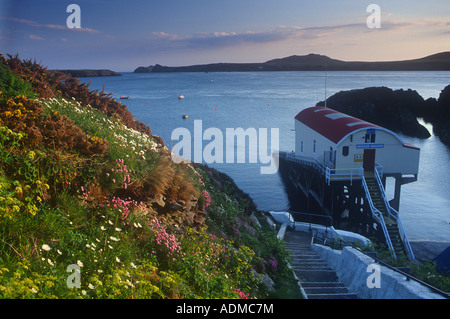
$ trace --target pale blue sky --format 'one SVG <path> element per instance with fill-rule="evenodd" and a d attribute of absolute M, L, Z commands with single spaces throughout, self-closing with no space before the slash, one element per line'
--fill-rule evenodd
<path fill-rule="evenodd" d="M 220 62 L 263 62 L 270 59 L 294 55 L 316 53 L 347 61 L 354 60 L 374 61 L 408 59 L 416 58 L 443 51 L 450 51 L 450 8 L 448 0 L 419 1 L 415 0 L 378 1 L 344 0 L 320 0 L 314 1 L 292 0 L 131 0 L 127 1 L 109 0 L 43 0 L 0 0 L 0 53 L 18 53 L 21 58 L 34 58 L 51 68 L 107 68 L 119 71 L 132 71 L 138 66 L 155 64 L 174 65 Z M 71 30 L 66 27 L 66 20 L 70 13 L 66 13 L 66 7 L 72 3 L 78 4 L 81 9 L 81 29 Z M 366 7 L 372 3 L 378 4 L 381 9 L 381 29 L 369 29 L 366 24 L 367 16 Z"/>

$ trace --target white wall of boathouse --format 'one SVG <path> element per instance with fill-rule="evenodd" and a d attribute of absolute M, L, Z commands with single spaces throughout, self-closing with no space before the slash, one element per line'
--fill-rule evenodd
<path fill-rule="evenodd" d="M 420 149 L 404 143 L 395 133 L 383 128 L 372 128 L 356 129 L 353 133 L 348 135 L 337 144 L 333 142 L 301 122 L 295 119 L 295 154 L 301 156 L 313 157 L 329 167 L 339 169 L 355 169 L 363 167 L 364 159 L 364 149 L 371 149 L 375 150 L 375 163 L 383 166 L 383 173 L 388 174 L 417 175 L 419 165 Z M 366 144 L 366 135 L 369 132 L 375 135 L 375 140 Z M 335 152 L 335 155 L 330 155 L 330 151 Z"/>

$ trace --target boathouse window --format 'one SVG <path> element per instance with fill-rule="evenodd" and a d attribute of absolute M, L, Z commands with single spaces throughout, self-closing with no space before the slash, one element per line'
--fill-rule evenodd
<path fill-rule="evenodd" d="M 315 155 L 316 151 L 316 140 L 314 140 L 313 143 L 313 152 Z"/>
<path fill-rule="evenodd" d="M 329 161 L 330 163 L 333 162 L 333 149 L 330 145 Z"/>
<path fill-rule="evenodd" d="M 348 156 L 349 154 L 349 146 L 343 146 L 342 153 L 343 156 Z"/>
<path fill-rule="evenodd" d="M 305 142 L 301 141 L 301 153 L 305 152 L 304 151 L 304 147 L 303 149 L 304 145 L 304 143 Z"/>
<path fill-rule="evenodd" d="M 368 133 L 366 134 L 365 135 L 365 143 L 375 143 L 375 133 Z"/>

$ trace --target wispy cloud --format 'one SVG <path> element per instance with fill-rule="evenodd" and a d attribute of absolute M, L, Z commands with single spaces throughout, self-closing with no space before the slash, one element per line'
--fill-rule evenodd
<path fill-rule="evenodd" d="M 45 40 L 45 39 L 37 35 L 31 34 L 29 35 L 29 39 L 36 40 Z"/>
<path fill-rule="evenodd" d="M 180 49 L 187 48 L 218 48 L 227 47 L 244 44 L 266 44 L 288 40 L 305 42 L 326 39 L 333 40 L 339 37 L 355 38 L 366 36 L 367 32 L 374 31 L 367 27 L 365 19 L 358 23 L 353 23 L 334 25 L 310 26 L 305 27 L 299 26 L 284 26 L 282 25 L 267 31 L 248 31 L 239 33 L 235 32 L 218 32 L 187 34 L 171 34 L 163 32 L 153 32 L 149 40 L 156 41 L 161 47 L 168 47 Z M 441 35 L 450 28 L 449 22 L 436 20 L 404 21 L 390 19 L 390 15 L 385 15 L 382 21 L 382 27 L 380 31 L 386 36 L 398 32 L 408 32 L 412 34 L 416 31 L 426 29 L 436 35 Z"/>
<path fill-rule="evenodd" d="M 150 39 L 158 42 L 162 45 L 174 46 L 180 48 L 202 48 L 206 47 L 215 48 L 225 47 L 244 44 L 263 44 L 286 40 L 311 40 L 326 37 L 347 30 L 363 29 L 366 25 L 358 24 L 346 24 L 344 25 L 324 26 L 310 27 L 288 26 L 279 26 L 271 30 L 265 31 L 247 31 L 239 33 L 235 32 L 220 32 L 200 33 L 183 35 L 175 34 L 171 34 L 163 32 L 152 32 Z"/>
<path fill-rule="evenodd" d="M 100 31 L 90 28 L 69 28 L 65 25 L 49 24 L 42 24 L 31 20 L 14 18 L 6 17 L 1 18 L 1 19 L 9 21 L 15 23 L 23 24 L 33 28 L 40 28 L 58 30 L 67 30 L 79 32 L 85 32 L 89 33 L 96 34 L 100 33 Z"/>

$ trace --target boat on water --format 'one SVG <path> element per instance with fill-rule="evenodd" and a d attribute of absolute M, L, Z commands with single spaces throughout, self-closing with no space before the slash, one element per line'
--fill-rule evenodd
<path fill-rule="evenodd" d="M 186 114 L 181 117 L 186 120 L 187 118 L 188 120 L 188 114 L 187 116 Z"/>
<path fill-rule="evenodd" d="M 129 99 L 129 97 L 127 96 L 121 96 L 120 99 Z"/>
<path fill-rule="evenodd" d="M 180 94 L 178 97 L 178 100 L 183 100 L 184 99 L 184 95 Z"/>

